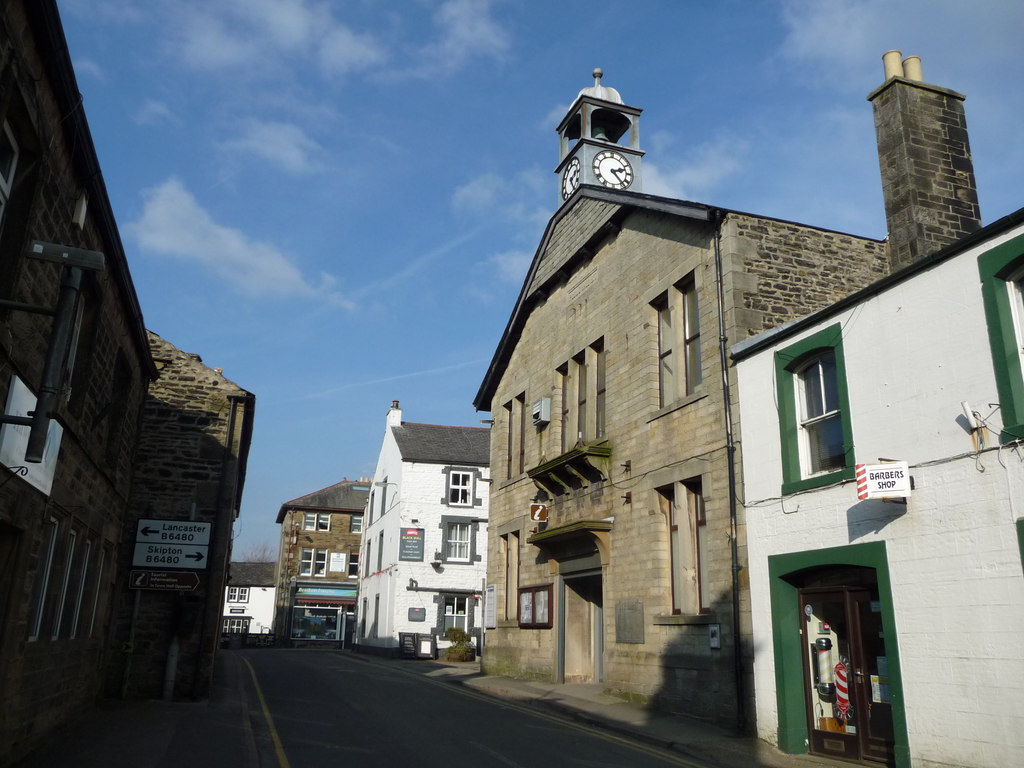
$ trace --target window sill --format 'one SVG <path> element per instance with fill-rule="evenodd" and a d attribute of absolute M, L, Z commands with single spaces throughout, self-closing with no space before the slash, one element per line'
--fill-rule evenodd
<path fill-rule="evenodd" d="M 652 622 L 655 625 L 705 625 L 718 623 L 717 616 L 713 613 L 703 613 L 701 614 L 662 614 L 654 616 Z"/>
<path fill-rule="evenodd" d="M 820 488 L 826 486 L 855 480 L 855 467 L 851 466 L 837 471 L 786 482 L 783 483 L 781 491 L 783 495 L 793 494 L 798 492 Z"/>
<path fill-rule="evenodd" d="M 647 421 L 649 423 L 665 416 L 673 412 L 687 407 L 698 401 L 707 397 L 708 393 L 701 388 L 692 394 L 661 408 L 652 415 Z"/>

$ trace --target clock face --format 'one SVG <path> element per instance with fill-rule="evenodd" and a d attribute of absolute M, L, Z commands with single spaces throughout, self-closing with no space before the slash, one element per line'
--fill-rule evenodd
<path fill-rule="evenodd" d="M 604 150 L 595 155 L 593 162 L 593 172 L 597 178 L 604 186 L 617 189 L 625 189 L 631 185 L 633 178 L 633 170 L 627 158 L 619 152 L 610 150 Z"/>
<path fill-rule="evenodd" d="M 561 188 L 562 199 L 565 200 L 569 198 L 579 185 L 581 168 L 580 162 L 578 158 L 573 158 L 563 172 Z"/>

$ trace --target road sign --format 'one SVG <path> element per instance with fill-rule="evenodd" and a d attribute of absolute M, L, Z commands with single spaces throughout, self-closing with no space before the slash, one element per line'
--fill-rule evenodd
<path fill-rule="evenodd" d="M 135 567 L 142 567 L 158 569 L 188 569 L 197 570 L 206 568 L 208 559 L 208 547 L 176 544 L 161 544 L 141 542 L 136 542 L 132 564 Z"/>
<path fill-rule="evenodd" d="M 200 582 L 199 574 L 189 571 L 156 571 L 134 570 L 130 572 L 129 586 L 133 589 L 167 590 L 174 591 L 191 591 L 196 589 Z"/>
<path fill-rule="evenodd" d="M 137 529 L 136 542 L 153 542 L 208 546 L 210 541 L 212 523 L 183 520 L 149 519 L 139 519 Z"/>
<path fill-rule="evenodd" d="M 548 510 L 547 505 L 536 503 L 530 505 L 530 520 L 536 522 L 546 522 L 548 518 Z"/>

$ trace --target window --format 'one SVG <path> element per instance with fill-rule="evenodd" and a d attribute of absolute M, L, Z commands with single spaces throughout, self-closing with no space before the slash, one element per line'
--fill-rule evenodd
<path fill-rule="evenodd" d="M 783 493 L 790 493 L 854 478 L 853 440 L 840 324 L 828 327 L 776 353 L 775 358 L 783 468 Z"/>
<path fill-rule="evenodd" d="M 444 599 L 444 616 L 443 629 L 445 632 L 452 627 L 468 632 L 468 601 L 467 597 L 461 596 L 446 596 Z"/>
<path fill-rule="evenodd" d="M 525 446 L 527 415 L 526 402 L 526 395 L 524 391 L 503 406 L 504 417 L 507 427 L 506 456 L 506 477 L 510 479 L 525 472 Z"/>
<path fill-rule="evenodd" d="M 982 294 L 1003 425 L 999 441 L 1006 442 L 1024 437 L 1024 320 L 1024 234 L 1009 240 L 982 254 L 978 260 L 982 283 Z"/>
<path fill-rule="evenodd" d="M 306 512 L 303 517 L 303 530 L 307 531 L 326 532 L 330 531 L 330 521 L 331 515 L 328 513 L 314 513 Z"/>
<path fill-rule="evenodd" d="M 249 629 L 250 622 L 250 618 L 225 618 L 223 621 L 222 632 L 226 634 L 240 633 L 241 634 L 247 634 Z"/>
<path fill-rule="evenodd" d="M 358 533 L 362 531 L 363 516 L 359 515 L 352 515 L 350 518 L 350 533 Z"/>
<path fill-rule="evenodd" d="M 542 586 L 523 588 L 519 590 L 518 623 L 521 628 L 550 628 L 552 624 L 551 612 L 552 584 Z"/>
<path fill-rule="evenodd" d="M 358 549 L 354 549 L 350 551 L 348 565 L 347 574 L 349 578 L 358 578 L 359 574 L 359 568 L 360 554 Z"/>
<path fill-rule="evenodd" d="M 690 278 L 675 286 L 651 304 L 657 312 L 660 406 L 665 407 L 695 392 L 702 379 L 699 315 L 695 282 Z"/>
<path fill-rule="evenodd" d="M 239 587 L 229 586 L 227 601 L 230 602 L 239 602 L 243 603 L 248 602 L 250 589 L 249 587 Z"/>
<path fill-rule="evenodd" d="M 379 517 L 382 518 L 388 510 L 387 503 L 388 478 L 386 476 L 380 485 L 381 491 L 381 500 Z"/>
<path fill-rule="evenodd" d="M 381 531 L 378 538 L 377 561 L 377 572 L 380 572 L 383 568 L 383 559 L 384 536 L 384 532 Z"/>
<path fill-rule="evenodd" d="M 35 640 L 39 637 L 41 630 L 55 551 L 58 525 L 56 519 L 50 518 L 45 526 L 44 540 L 37 575 L 36 596 L 35 596 L 33 617 L 30 626 L 29 640 Z"/>
<path fill-rule="evenodd" d="M 693 614 L 710 612 L 710 605 L 706 573 L 707 559 L 706 519 L 701 480 L 697 478 L 666 486 L 657 489 L 660 508 L 668 523 L 668 530 L 670 554 L 672 614 Z"/>
<path fill-rule="evenodd" d="M 606 430 L 606 356 L 604 341 L 602 337 L 557 369 L 561 406 L 559 421 L 561 436 L 561 452 L 565 453 L 581 442 L 604 438 Z"/>
<path fill-rule="evenodd" d="M 327 572 L 328 550 L 326 549 L 302 548 L 300 552 L 300 575 L 306 576 L 325 577 Z"/>
<path fill-rule="evenodd" d="M 843 435 L 838 404 L 838 387 L 834 354 L 830 349 L 809 361 L 797 372 L 800 394 L 800 416 L 802 452 L 810 474 L 817 474 L 841 469 L 844 463 Z"/>
<path fill-rule="evenodd" d="M 89 570 L 92 547 L 92 541 L 85 541 L 80 572 L 74 602 L 74 606 L 70 636 L 73 640 L 78 634 L 81 614 L 81 610 L 86 588 L 87 581 L 89 576 Z"/>
<path fill-rule="evenodd" d="M 452 471 L 449 476 L 449 486 L 448 501 L 450 505 L 463 506 L 468 506 L 472 504 L 473 477 L 471 472 Z"/>
<path fill-rule="evenodd" d="M 56 605 L 56 616 L 51 639 L 55 640 L 59 637 L 65 612 L 65 603 L 72 571 L 77 542 L 77 531 L 69 530 L 64 562 L 64 570 Z"/>
<path fill-rule="evenodd" d="M 514 620 L 517 615 L 517 599 L 519 583 L 519 532 L 511 532 L 500 537 L 500 544 L 502 552 L 504 568 L 504 592 L 503 619 L 508 620 Z"/>
<path fill-rule="evenodd" d="M 468 562 L 470 558 L 470 524 L 466 522 L 447 523 L 446 532 L 445 552 L 447 561 L 459 561 Z"/>
<path fill-rule="evenodd" d="M 10 196 L 19 157 L 19 150 L 9 124 L 5 121 L 0 129 L 0 223 L 2 223 L 7 201 Z"/>

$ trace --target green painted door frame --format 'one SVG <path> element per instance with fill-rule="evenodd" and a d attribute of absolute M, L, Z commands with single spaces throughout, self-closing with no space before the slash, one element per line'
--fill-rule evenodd
<path fill-rule="evenodd" d="M 896 768 L 909 768 L 911 763 L 896 628 L 885 542 L 872 542 L 826 549 L 776 555 L 768 557 L 778 718 L 778 739 L 780 749 L 791 754 L 807 753 L 808 734 L 801 639 L 797 630 L 800 625 L 798 598 L 799 574 L 808 569 L 824 566 L 860 566 L 874 569 L 881 603 L 881 617 L 886 643 L 894 735 L 894 758 Z"/>

